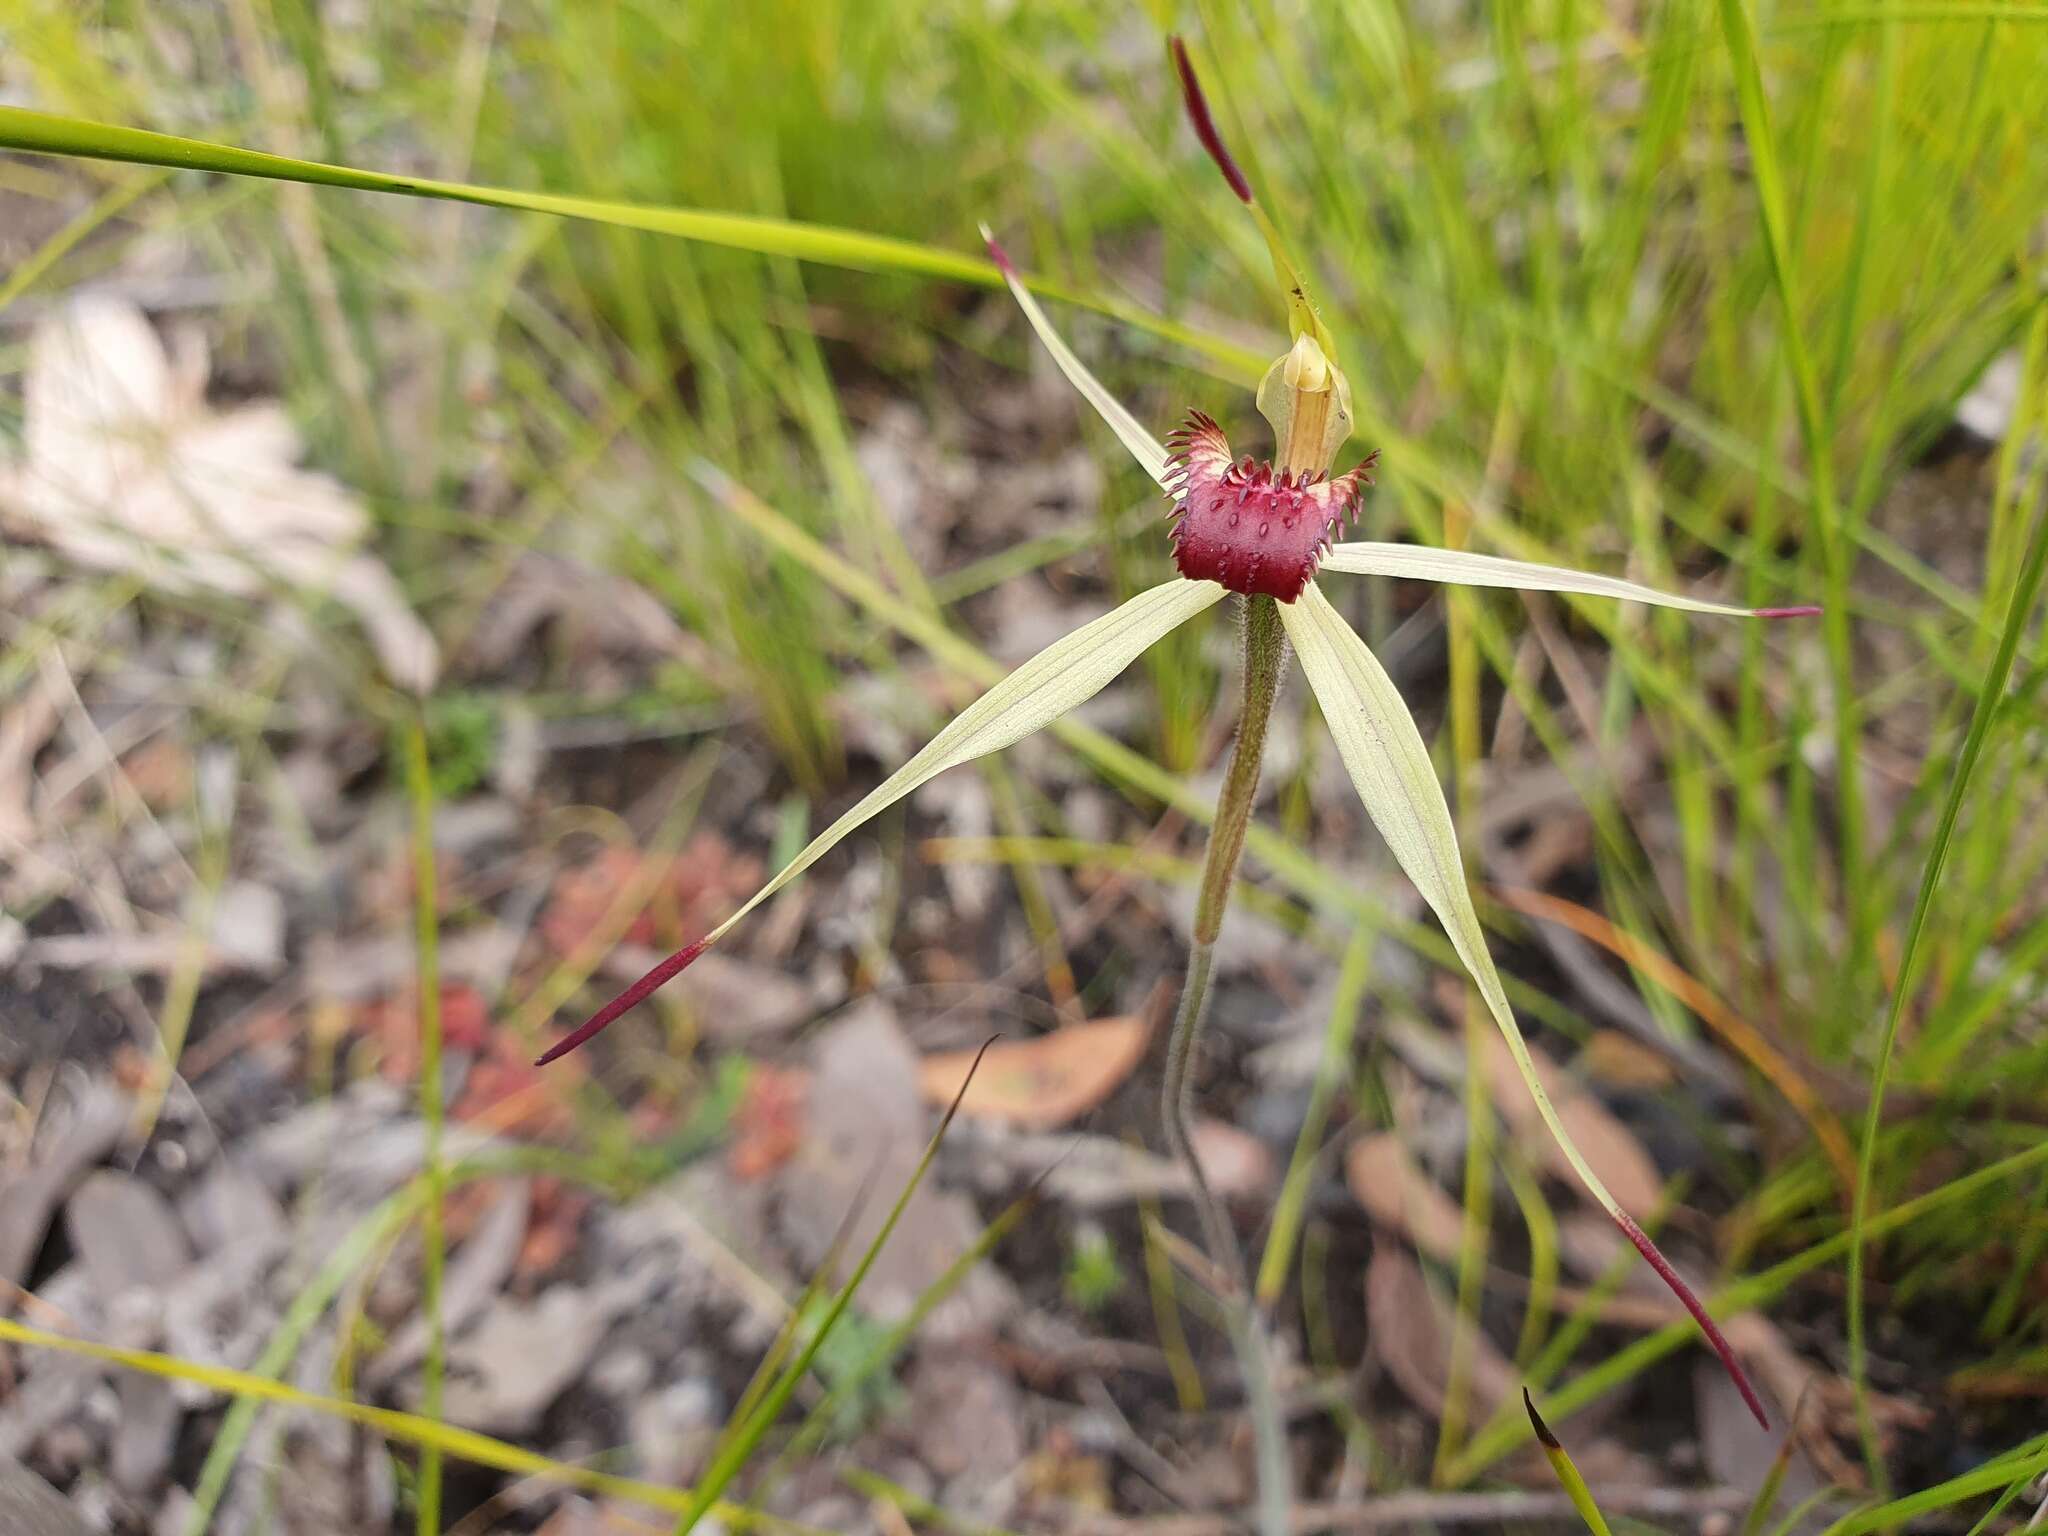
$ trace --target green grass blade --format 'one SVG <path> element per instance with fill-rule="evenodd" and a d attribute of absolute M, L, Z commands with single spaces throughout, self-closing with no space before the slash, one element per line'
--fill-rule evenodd
<path fill-rule="evenodd" d="M 424 1174 L 385 1199 L 364 1217 L 336 1244 L 314 1276 L 296 1293 L 252 1369 L 255 1378 L 277 1380 L 288 1371 L 309 1331 L 374 1252 L 417 1215 L 428 1193 Z M 193 1488 L 192 1511 L 184 1527 L 184 1536 L 204 1536 L 262 1405 L 261 1397 L 239 1393 L 214 1437 Z M 607 1190 L 612 1181 L 596 1166 L 578 1166 L 551 1148 L 498 1149 L 453 1164 L 445 1171 L 447 1185 L 528 1172 L 547 1173 Z"/>
<path fill-rule="evenodd" d="M 1794 251 L 1788 233 L 1786 191 L 1754 34 L 1745 0 L 1721 0 L 1720 10 L 1725 41 L 1735 76 L 1742 124 L 1750 157 L 1764 242 L 1779 312 L 1783 351 L 1792 376 L 1796 411 L 1808 464 L 1810 502 L 1822 553 L 1826 586 L 1824 628 L 1834 702 L 1837 791 L 1841 831 L 1838 841 L 1844 891 L 1851 897 L 1848 992 L 1854 992 L 1867 948 L 1870 925 L 1862 895 L 1868 888 L 1862 869 L 1863 812 L 1858 763 L 1862 748 L 1859 703 L 1855 692 L 1848 598 L 1849 551 L 1837 501 L 1830 425 L 1815 364 L 1804 335 Z"/>
<path fill-rule="evenodd" d="M 433 839 L 434 793 L 425 721 L 416 714 L 405 729 L 406 783 L 412 806 L 416 920 L 416 983 L 420 1060 L 418 1094 L 425 1133 L 422 1223 L 423 1272 L 422 1301 L 428 1328 L 421 1410 L 426 1418 L 439 1419 L 443 1397 L 445 1358 L 442 1300 L 446 1248 L 444 1222 L 447 1180 L 442 1154 L 445 1107 L 443 1088 L 438 921 L 438 887 Z M 421 1536 L 439 1536 L 443 1463 L 438 1446 L 423 1446 L 418 1479 L 417 1528 Z"/>
<path fill-rule="evenodd" d="M 1996 652 L 1980 683 L 1970 722 L 1928 850 L 1897 964 L 1897 982 L 1892 992 L 1873 1068 L 1873 1078 L 1859 1146 L 1849 1245 L 1848 1338 L 1859 1425 L 1876 1486 L 1883 1488 L 1877 1434 L 1869 1406 L 1864 1296 L 1865 1256 L 1871 1221 L 1872 1181 L 1885 1095 L 1906 1004 L 1913 993 L 1927 921 L 1949 857 L 1962 804 L 1985 743 L 2005 695 L 2017 650 L 2034 608 L 2048 564 L 2048 502 L 2037 513 L 2031 540 L 2011 593 Z M 2043 337 L 2048 335 L 2048 312 L 2037 312 L 2028 357 L 2039 360 Z M 2014 433 L 2023 432 L 2024 412 L 2015 419 Z"/>
<path fill-rule="evenodd" d="M 674 1536 L 686 1536 L 718 1502 L 721 1494 L 754 1455 L 851 1302 L 931 1166 L 979 1065 L 979 1056 L 933 1134 L 919 1162 L 845 1286 L 840 1289 L 802 1352 L 786 1369 L 697 1484 L 689 1504 L 674 1527 Z"/>
<path fill-rule="evenodd" d="M 1271 1309 L 1281 1294 L 1294 1254 L 1330 1108 L 1339 1082 L 1350 1064 L 1352 1042 L 1366 995 L 1377 932 L 1370 924 L 1358 923 L 1346 947 L 1325 1032 L 1324 1045 L 1310 1097 L 1275 1207 L 1256 1275 L 1254 1294 L 1260 1308 Z"/>
<path fill-rule="evenodd" d="M 394 1442 L 437 1449 L 443 1456 L 523 1477 L 535 1477 L 660 1509 L 682 1508 L 690 1496 L 682 1489 L 604 1473 L 555 1459 L 493 1438 L 419 1415 L 311 1392 L 257 1374 L 158 1353 L 80 1339 L 0 1318 L 0 1342 L 59 1352 L 174 1382 L 186 1382 L 245 1401 L 263 1402 L 315 1412 L 357 1423 Z M 736 1528 L 807 1532 L 811 1529 L 720 1504 L 716 1513 Z"/>
<path fill-rule="evenodd" d="M 1739 1536 L 1764 1536 L 1765 1525 L 1778 1500 L 1800 1440 L 1798 1429 L 1803 1402 L 1793 1409 L 1782 1441 L 1755 1493 L 1740 1528 Z"/>
<path fill-rule="evenodd" d="M 922 244 L 845 229 L 822 228 L 777 219 L 493 187 L 360 169 L 13 107 L 0 107 L 0 146 L 18 150 L 128 162 L 529 211 L 676 236 L 744 250 L 870 270 L 903 272 L 996 287 L 1001 281 L 992 263 Z"/>
<path fill-rule="evenodd" d="M 813 1304 L 825 1293 L 828 1280 L 836 1270 L 865 1207 L 872 1188 L 865 1180 L 846 1210 L 824 1254 L 732 1410 L 712 1448 L 708 1459 L 715 1463 L 754 1418 L 764 1398 L 782 1378 L 790 1353 L 796 1349 Z"/>
<path fill-rule="evenodd" d="M 1901 1230 L 1964 1199 L 2048 1165 L 2048 1140 L 2040 1140 L 2023 1150 L 1961 1176 L 1870 1218 L 1865 1236 L 1875 1237 Z M 1633 1342 L 1549 1395 L 1554 1411 L 1563 1414 L 1575 1412 L 1689 1342 L 1694 1335 L 1691 1322 L 1677 1321 Z M 1846 1230 L 1711 1294 L 1707 1302 L 1715 1312 L 1732 1313 L 1759 1306 L 1782 1294 L 1795 1281 L 1845 1256 L 1852 1243 Z M 1445 1480 L 1451 1486 L 1465 1482 L 1532 1436 L 1527 1424 L 1507 1414 L 1476 1436 L 1447 1470 Z"/>
<path fill-rule="evenodd" d="M 110 188 L 39 247 L 31 256 L 19 262 L 0 284 L 0 310 L 5 310 L 84 240 L 164 181 L 163 175 L 145 175 Z"/>
<path fill-rule="evenodd" d="M 1551 1431 L 1537 1410 L 1530 1392 L 1525 1387 L 1523 1397 L 1528 1420 L 1558 1481 L 1593 1536 L 1611 1536 L 1610 1529 L 1584 1480 L 1559 1439 Z"/>
<path fill-rule="evenodd" d="M 904 1317 L 896 1323 L 849 1375 L 834 1383 L 808 1412 L 770 1473 L 786 1466 L 793 1457 L 814 1452 L 831 1432 L 838 1409 L 879 1372 L 889 1367 L 902 1353 L 924 1322 L 1040 1201 L 1035 1187 L 1008 1205 L 916 1300 Z M 757 1489 L 754 1503 L 762 1497 Z"/>
<path fill-rule="evenodd" d="M 14 107 L 0 106 L 0 149 L 107 160 L 446 201 L 541 214 L 672 236 L 715 246 L 857 270 L 899 273 L 995 289 L 1004 285 L 996 262 L 921 242 L 847 228 L 772 217 L 513 189 L 361 169 Z M 1251 349 L 1040 278 L 1022 279 L 1034 292 L 1081 305 L 1203 355 L 1239 378 L 1255 378 L 1269 360 Z"/>
<path fill-rule="evenodd" d="M 418 1211 L 425 1188 L 417 1181 L 386 1200 L 358 1223 L 332 1252 L 312 1281 L 296 1295 L 253 1370 L 267 1380 L 281 1377 L 296 1357 L 305 1335 L 369 1256 Z M 258 1414 L 259 1400 L 250 1396 L 238 1397 L 215 1435 L 194 1487 L 192 1512 L 185 1526 L 185 1536 L 204 1536 Z"/>
<path fill-rule="evenodd" d="M 1904 1526 L 1923 1515 L 1975 1498 L 2015 1482 L 2026 1484 L 2048 1472 L 2048 1437 L 2038 1437 L 1972 1470 L 1922 1490 L 1858 1512 L 1830 1525 L 1822 1536 L 1863 1536 Z"/>

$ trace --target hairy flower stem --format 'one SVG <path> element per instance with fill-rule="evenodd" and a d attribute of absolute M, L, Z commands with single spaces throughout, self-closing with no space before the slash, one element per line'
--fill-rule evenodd
<path fill-rule="evenodd" d="M 1226 1210 L 1211 1191 L 1192 1151 L 1189 1130 L 1192 1064 L 1207 1013 L 1214 949 L 1251 820 L 1268 728 L 1284 659 L 1285 644 L 1275 599 L 1255 595 L 1243 600 L 1244 697 L 1238 732 L 1208 843 L 1185 982 L 1170 1037 L 1162 1099 L 1162 1120 L 1170 1151 L 1187 1169 L 1195 1192 L 1210 1260 L 1242 1296 L 1250 1294 L 1242 1255 Z"/>
<path fill-rule="evenodd" d="M 1271 713 L 1285 661 L 1286 647 L 1277 602 L 1270 596 L 1250 596 L 1243 603 L 1243 702 L 1237 736 L 1208 843 L 1186 976 L 1169 1043 L 1162 1097 L 1162 1121 L 1169 1150 L 1189 1176 L 1210 1262 L 1229 1293 L 1219 1297 L 1242 1375 L 1255 1438 L 1261 1536 L 1278 1536 L 1287 1529 L 1291 1500 L 1284 1423 L 1273 1387 L 1263 1322 L 1254 1305 L 1244 1258 L 1227 1210 L 1211 1189 L 1194 1153 L 1189 1133 L 1192 1067 L 1207 1012 L 1214 950 L 1250 824 Z"/>

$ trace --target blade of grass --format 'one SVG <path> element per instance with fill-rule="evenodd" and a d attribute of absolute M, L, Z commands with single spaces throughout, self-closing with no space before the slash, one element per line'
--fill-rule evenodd
<path fill-rule="evenodd" d="M 841 1219 L 824 1254 L 747 1385 L 713 1445 L 709 1460 L 715 1465 L 754 1418 L 766 1396 L 783 1377 L 785 1363 L 801 1336 L 812 1306 L 825 1292 L 828 1280 L 836 1270 L 872 1192 L 872 1181 L 865 1178 Z"/>
<path fill-rule="evenodd" d="M 1456 1270 L 1457 1296 L 1448 1369 L 1432 1470 L 1438 1474 L 1468 1435 L 1468 1409 L 1481 1326 L 1480 1313 L 1492 1239 L 1493 1177 L 1498 1130 L 1487 1069 L 1487 1011 L 1477 985 L 1461 987 L 1465 1072 L 1461 1098 L 1466 1130 L 1461 1196 L 1461 1230 Z M 1480 814 L 1479 659 L 1473 631 L 1474 593 L 1454 587 L 1445 597 L 1453 825 L 1471 829 Z M 1497 468 L 1514 437 L 1517 366 L 1504 376 L 1488 458 L 1488 483 L 1498 483 Z M 1443 509 L 1444 543 L 1455 555 L 1464 553 L 1472 520 L 1461 502 Z M 1464 838 L 1464 881 L 1476 886 L 1480 872 L 1475 834 Z"/>
<path fill-rule="evenodd" d="M 1989 1530 L 2003 1528 L 1998 1523 L 2006 1508 L 2031 1485 L 2033 1479 L 2022 1477 L 2011 1482 L 1970 1529 L 1966 1536 L 1981 1536 Z"/>
<path fill-rule="evenodd" d="M 442 1157 L 445 1108 L 443 1085 L 437 878 L 433 834 L 435 800 L 424 716 L 416 712 L 405 727 L 406 784 L 411 803 L 416 924 L 416 986 L 419 1032 L 419 1102 L 424 1129 L 422 1231 L 423 1265 L 422 1304 L 427 1320 L 427 1344 L 423 1367 L 421 1415 L 434 1420 L 440 1416 L 443 1398 L 445 1361 L 442 1297 L 445 1262 L 444 1215 L 448 1180 Z M 442 1495 L 442 1457 L 438 1445 L 423 1446 L 417 1485 L 417 1527 L 421 1536 L 439 1536 Z"/>
<path fill-rule="evenodd" d="M 33 254 L 18 263 L 0 283 L 0 310 L 5 310 L 83 240 L 166 180 L 166 172 L 136 176 L 111 187 L 40 246 Z"/>
<path fill-rule="evenodd" d="M 1270 1310 L 1279 1297 L 1291 1264 L 1332 1100 L 1350 1062 L 1351 1046 L 1369 983 L 1376 930 L 1363 922 L 1355 924 L 1341 963 L 1317 1074 L 1283 1181 L 1257 1271 L 1254 1294 L 1259 1307 Z"/>
<path fill-rule="evenodd" d="M 1540 1443 L 1555 1476 L 1583 1521 L 1594 1536 L 1611 1536 L 1610 1530 L 1589 1489 L 1561 1442 L 1548 1427 L 1535 1406 L 1531 1393 L 1524 1387 L 1523 1402 L 1532 1431 Z"/>
<path fill-rule="evenodd" d="M 526 211 L 673 236 L 732 249 L 866 271 L 895 272 L 989 288 L 1003 287 L 1004 277 L 996 263 L 920 242 L 851 229 L 761 216 L 512 189 L 360 169 L 14 107 L 0 106 L 0 148 L 193 170 Z M 1042 278 L 1022 279 L 1034 291 L 1083 306 L 1197 352 L 1239 377 L 1255 377 L 1266 361 L 1257 351 L 1098 296 L 1090 296 Z"/>
<path fill-rule="evenodd" d="M 1922 1218 L 1984 1190 L 2048 1164 L 2048 1140 L 2040 1140 L 2026 1148 L 1871 1217 L 1863 1234 L 1869 1239 L 1905 1229 Z M 1632 1343 L 1549 1395 L 1555 1412 L 1565 1415 L 1577 1411 L 1691 1341 L 1693 1334 L 1689 1322 L 1674 1322 Z M 1711 1310 L 1725 1315 L 1758 1306 L 1781 1294 L 1793 1281 L 1844 1257 L 1851 1247 L 1851 1233 L 1843 1231 L 1751 1276 L 1716 1289 L 1706 1300 Z M 1475 1437 L 1448 1471 L 1448 1482 L 1463 1483 L 1531 1437 L 1527 1425 L 1506 1414 Z"/>
<path fill-rule="evenodd" d="M 1201 1413 L 1206 1405 L 1206 1393 L 1189 1342 L 1181 1312 L 1179 1289 L 1173 1263 L 1161 1235 L 1167 1231 L 1157 1195 L 1147 1191 L 1140 1196 L 1140 1242 L 1149 1300 L 1155 1326 L 1180 1411 L 1188 1414 Z"/>
<path fill-rule="evenodd" d="M 1781 1443 L 1756 1491 L 1737 1536 L 1764 1536 L 1764 1527 L 1778 1498 L 1800 1440 L 1799 1428 L 1804 1400 L 1791 1411 Z"/>
<path fill-rule="evenodd" d="M 421 1175 L 390 1196 L 360 1220 L 335 1246 L 320 1268 L 293 1299 L 252 1370 L 261 1379 L 277 1380 L 289 1369 L 309 1331 L 364 1262 L 418 1214 L 427 1197 L 427 1182 Z M 204 1536 L 260 1409 L 261 1398 L 239 1394 L 213 1440 L 194 1486 L 191 1514 L 184 1528 L 187 1536 Z M 593 1165 L 577 1166 L 559 1152 L 546 1148 L 515 1148 L 487 1153 L 449 1166 L 445 1181 L 448 1185 L 527 1171 L 541 1172 L 608 1189 L 613 1182 Z"/>
<path fill-rule="evenodd" d="M 1862 195 L 1857 201 L 1856 220 L 1847 269 L 1841 281 L 1824 405 L 1831 420 L 1838 418 L 1859 331 L 1864 284 L 1875 226 L 1879 220 L 1896 103 L 1897 26 L 1891 17 L 1879 17 L 1874 24 L 1878 35 L 1876 75 L 1869 90 L 1873 99 L 1873 117 L 1868 127 Z M 1818 144 L 1822 136 L 1816 132 L 1814 142 Z"/>
<path fill-rule="evenodd" d="M 260 1375 L 150 1351 L 131 1349 L 75 1338 L 0 1317 L 0 1342 L 59 1352 L 174 1382 L 183 1382 L 236 1398 L 302 1409 L 357 1423 L 392 1441 L 436 1450 L 445 1457 L 520 1476 L 529 1476 L 667 1510 L 687 1508 L 691 1491 L 605 1473 L 556 1459 L 420 1415 L 309 1392 Z M 734 1527 L 821 1536 L 810 1527 L 720 1503 L 715 1512 Z"/>
<path fill-rule="evenodd" d="M 1851 1373 L 1864 1452 L 1876 1489 L 1884 1489 L 1882 1456 L 1869 1398 L 1864 1291 L 1867 1243 L 1871 1234 L 1872 1184 L 1884 1101 L 1905 1008 L 1916 984 L 1927 921 L 1948 860 L 1964 798 L 1993 723 L 2002 704 L 2021 637 L 2029 622 L 2048 566 L 2048 500 L 2038 510 L 2029 546 L 2012 588 L 1997 649 L 1977 691 L 1977 699 L 1929 847 L 1899 954 L 1897 976 L 1878 1043 L 1869 1100 L 1859 1145 L 1848 1251 L 1848 1333 Z M 2048 334 L 2048 311 L 2037 312 L 2030 355 L 2040 356 L 2041 337 Z M 2016 415 L 2014 431 L 2023 431 L 2027 415 Z"/>
<path fill-rule="evenodd" d="M 1770 1536 L 1790 1536 L 1813 1529 L 1813 1519 L 1825 1505 L 1835 1502 L 1843 1496 L 1845 1491 L 1827 1484 L 1816 1489 L 1794 1505 L 1771 1531 Z M 1980 1536 L 1976 1531 L 1971 1536 Z"/>
<path fill-rule="evenodd" d="M 1849 552 L 1837 503 L 1831 433 L 1818 376 L 1804 333 L 1794 254 L 1787 236 L 1785 188 L 1756 43 L 1745 0 L 1719 0 L 1723 34 L 1736 79 L 1740 115 L 1751 162 L 1759 214 L 1779 315 L 1783 352 L 1792 376 L 1797 418 L 1806 455 L 1810 504 L 1821 549 L 1825 593 L 1822 623 L 1831 676 L 1842 884 L 1851 901 L 1846 986 L 1838 989 L 1846 1004 L 1858 991 L 1872 923 L 1864 895 L 1863 809 L 1860 784 L 1861 714 L 1855 688 L 1848 594 Z"/>
<path fill-rule="evenodd" d="M 756 1508 L 794 1457 L 814 1452 L 832 1431 L 838 1409 L 880 1371 L 891 1365 L 903 1352 L 920 1326 L 1037 1203 L 1040 1197 L 1035 1187 L 1006 1207 L 916 1300 L 909 1311 L 846 1376 L 836 1382 L 807 1413 L 794 1436 L 768 1469 L 748 1506 Z"/>
<path fill-rule="evenodd" d="M 368 1257 L 417 1214 L 425 1195 L 424 1181 L 415 1180 L 369 1213 L 336 1246 L 321 1269 L 294 1298 L 255 1366 L 255 1373 L 265 1379 L 279 1379 L 289 1367 L 306 1334 Z M 185 1527 L 186 1536 L 204 1536 L 260 1408 L 254 1396 L 239 1396 L 216 1434 L 194 1487 L 192 1510 Z"/>
<path fill-rule="evenodd" d="M 851 1302 L 931 1166 L 980 1063 L 979 1054 L 950 1106 L 942 1117 L 919 1162 L 846 1284 L 840 1289 L 806 1345 L 762 1399 L 758 1407 L 704 1474 L 674 1527 L 674 1536 L 686 1536 L 719 1501 L 723 1492 L 754 1455 Z M 993 1039 L 982 1046 L 983 1054 Z"/>
<path fill-rule="evenodd" d="M 1502 1173 L 1522 1217 L 1528 1248 L 1526 1301 L 1513 1358 L 1519 1367 L 1537 1359 L 1558 1300 L 1560 1241 L 1556 1216 L 1543 1190 L 1538 1172 L 1520 1155 L 1521 1149 L 1512 1147 L 1509 1155 L 1501 1159 Z"/>
<path fill-rule="evenodd" d="M 1927 1488 L 1840 1519 L 1826 1529 L 1822 1536 L 1862 1536 L 1903 1526 L 1920 1516 L 1949 1507 L 2014 1482 L 2028 1483 L 2048 1472 L 2048 1436 L 2038 1436 L 1979 1467 Z"/>

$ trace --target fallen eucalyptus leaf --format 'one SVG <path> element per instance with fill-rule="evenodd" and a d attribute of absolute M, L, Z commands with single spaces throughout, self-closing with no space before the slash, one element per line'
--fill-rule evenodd
<path fill-rule="evenodd" d="M 959 1095 L 961 1116 L 997 1120 L 1031 1130 L 1050 1130 L 1068 1125 L 1105 1101 L 1142 1061 L 1150 1032 L 1144 1016 L 1128 1016 L 1069 1025 L 1027 1040 L 1000 1040 L 985 1049 L 935 1053 L 922 1058 L 918 1073 L 920 1094 L 928 1104 L 943 1106 Z M 968 1080 L 978 1055 L 981 1067 Z"/>

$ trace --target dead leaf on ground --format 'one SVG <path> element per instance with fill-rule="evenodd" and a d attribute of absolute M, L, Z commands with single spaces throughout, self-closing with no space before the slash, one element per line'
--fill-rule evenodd
<path fill-rule="evenodd" d="M 1213 1194 L 1228 1200 L 1251 1200 L 1271 1194 L 1280 1176 L 1273 1152 L 1260 1138 L 1220 1118 L 1206 1117 L 1196 1119 L 1189 1132 L 1191 1150 Z"/>
<path fill-rule="evenodd" d="M 622 844 L 609 845 L 590 862 L 559 875 L 539 925 L 542 936 L 557 953 L 570 954 L 597 932 L 623 889 L 652 875 L 648 899 L 617 941 L 637 945 L 679 944 L 693 941 L 753 892 L 764 876 L 759 860 L 737 852 L 715 831 L 698 832 L 664 869 L 648 869 L 649 856 Z"/>
<path fill-rule="evenodd" d="M 1407 1237 L 1421 1252 L 1442 1260 L 1455 1259 L 1460 1246 L 1463 1223 L 1461 1208 L 1411 1159 L 1398 1133 L 1388 1131 L 1366 1136 L 1353 1145 L 1346 1157 L 1347 1182 L 1353 1193 L 1376 1222 Z"/>
<path fill-rule="evenodd" d="M 516 1273 L 528 1278 L 553 1272 L 579 1245 L 584 1221 L 594 1203 L 590 1193 L 551 1174 L 534 1177 L 530 1212 L 515 1263 Z"/>
<path fill-rule="evenodd" d="M 1677 1072 L 1670 1058 L 1618 1030 L 1602 1029 L 1594 1032 L 1586 1044 L 1583 1062 L 1586 1071 L 1597 1081 L 1612 1088 L 1634 1091 L 1654 1091 L 1669 1088 L 1677 1081 Z"/>
<path fill-rule="evenodd" d="M 1440 1417 L 1446 1402 L 1453 1325 L 1449 1310 L 1431 1288 L 1420 1266 L 1405 1253 L 1389 1245 L 1378 1244 L 1369 1262 L 1365 1282 L 1370 1346 L 1401 1389 L 1418 1407 Z M 1470 1382 L 1471 1420 L 1484 1423 L 1498 1406 L 1520 1391 L 1520 1376 L 1511 1362 L 1482 1334 L 1474 1338 Z"/>
<path fill-rule="evenodd" d="M 372 1042 L 377 1049 L 377 1069 L 387 1081 L 402 1084 L 414 1082 L 419 1070 L 420 1019 L 417 993 L 406 993 L 377 999 L 348 1013 L 346 1029 Z M 442 1039 L 449 1050 L 476 1051 L 484 1048 L 489 1033 L 487 1004 L 475 988 L 455 982 L 440 988 Z"/>
<path fill-rule="evenodd" d="M 203 402 L 203 364 L 196 377 L 182 377 L 142 311 L 127 300 L 89 293 L 53 310 L 33 332 L 24 391 L 24 460 L 0 470 L 0 511 L 14 527 L 83 565 L 140 576 L 165 590 L 261 597 L 283 583 L 328 595 L 355 613 L 393 681 L 420 693 L 431 686 L 439 670 L 438 646 L 381 560 L 356 552 L 369 532 L 369 516 L 353 491 L 331 476 L 296 467 L 303 443 L 280 403 L 264 400 L 215 414 Z"/>
<path fill-rule="evenodd" d="M 1029 1130 L 1049 1130 L 1066 1126 L 1104 1102 L 1141 1063 L 1151 1031 L 1147 1017 L 1132 1015 L 1066 1026 L 1027 1041 L 998 1040 L 982 1054 L 974 1050 L 939 1052 L 924 1057 L 919 1066 L 919 1089 L 928 1104 L 949 1105 L 967 1084 L 960 1111 L 964 1115 L 998 1120 Z"/>
<path fill-rule="evenodd" d="M 757 1065 L 750 1071 L 741 1103 L 735 1114 L 733 1136 L 728 1149 L 728 1165 L 735 1179 L 754 1181 L 782 1167 L 802 1145 L 811 1076 L 802 1069 Z"/>

